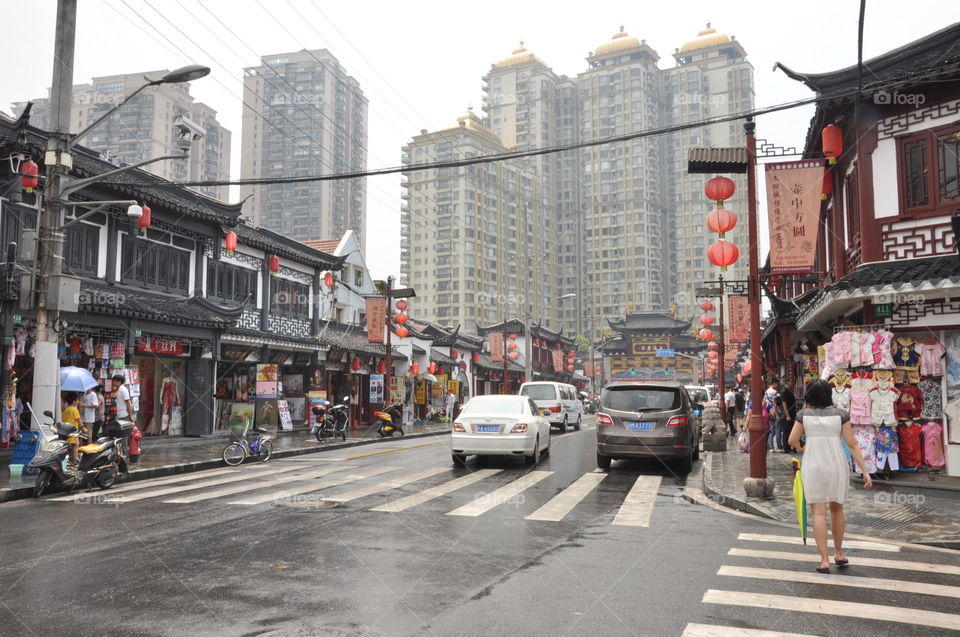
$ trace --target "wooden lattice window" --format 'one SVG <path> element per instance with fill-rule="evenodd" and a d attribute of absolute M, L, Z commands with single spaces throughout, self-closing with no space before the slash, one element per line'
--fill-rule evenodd
<path fill-rule="evenodd" d="M 945 126 L 904 136 L 898 138 L 898 166 L 900 201 L 900 212 L 904 216 L 953 214 L 960 199 L 960 122 Z"/>

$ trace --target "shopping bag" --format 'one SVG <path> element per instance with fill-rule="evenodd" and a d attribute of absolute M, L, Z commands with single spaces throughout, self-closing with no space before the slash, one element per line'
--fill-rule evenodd
<path fill-rule="evenodd" d="M 744 430 L 739 433 L 738 438 L 738 448 L 741 453 L 749 453 L 749 434 L 747 430 Z"/>

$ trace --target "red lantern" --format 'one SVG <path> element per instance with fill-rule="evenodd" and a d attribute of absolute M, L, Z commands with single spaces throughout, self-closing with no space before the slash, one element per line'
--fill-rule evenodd
<path fill-rule="evenodd" d="M 401 311 L 401 312 L 406 310 L 407 309 L 409 305 L 407 301 L 403 299 L 397 301 L 395 305 L 397 310 Z"/>
<path fill-rule="evenodd" d="M 491 372 L 491 380 L 495 381 L 496 380 L 498 379 L 498 374 L 496 371 L 492 371 L 494 372 Z"/>
<path fill-rule="evenodd" d="M 225 247 L 228 252 L 232 253 L 236 250 L 237 244 L 237 234 L 232 231 L 226 233 L 225 238 Z"/>
<path fill-rule="evenodd" d="M 394 332 L 398 338 L 406 338 L 409 334 L 409 330 L 405 326 L 401 326 Z"/>
<path fill-rule="evenodd" d="M 358 371 L 361 367 L 361 361 L 358 357 L 354 357 L 351 361 L 351 369 L 354 371 Z"/>
<path fill-rule="evenodd" d="M 711 211 L 707 217 L 707 225 L 711 232 L 719 233 L 723 237 L 725 233 L 731 231 L 737 224 L 736 214 L 729 210 L 722 208 L 718 208 Z"/>
<path fill-rule="evenodd" d="M 39 169 L 37 164 L 31 160 L 27 160 L 21 164 L 21 184 L 22 186 L 28 194 L 32 193 L 34 188 L 38 187 L 39 181 L 38 175 L 39 173 Z"/>
<path fill-rule="evenodd" d="M 394 316 L 394 321 L 398 324 L 402 325 L 408 322 L 408 314 L 400 313 Z"/>
<path fill-rule="evenodd" d="M 705 193 L 708 198 L 718 202 L 721 206 L 723 201 L 731 198 L 735 191 L 735 184 L 730 178 L 719 176 L 708 180 L 705 186 Z"/>
<path fill-rule="evenodd" d="M 334 277 L 333 273 L 329 271 L 324 274 L 324 285 L 329 288 L 334 288 Z"/>
<path fill-rule="evenodd" d="M 539 347 L 541 344 L 539 338 L 535 338 L 533 344 L 535 345 L 533 346 Z"/>
<path fill-rule="evenodd" d="M 567 351 L 567 355 L 573 357 L 571 356 L 575 356 L 576 352 L 572 349 Z"/>
<path fill-rule="evenodd" d="M 434 374 L 437 370 L 437 366 L 435 362 L 430 362 L 428 368 L 430 374 Z"/>
<path fill-rule="evenodd" d="M 414 376 L 419 375 L 419 363 L 415 362 L 411 364 L 411 371 Z"/>
<path fill-rule="evenodd" d="M 828 169 L 824 175 L 823 185 L 822 189 L 821 200 L 827 200 L 829 196 L 833 191 L 833 181 L 831 173 Z"/>
<path fill-rule="evenodd" d="M 278 273 L 280 270 L 280 260 L 279 256 L 275 255 L 270 255 L 268 262 L 268 267 L 270 272 L 274 274 Z"/>
<path fill-rule="evenodd" d="M 460 356 L 460 352 L 458 350 L 454 349 L 452 350 L 451 351 L 451 358 L 455 360 L 458 360 Z"/>
<path fill-rule="evenodd" d="M 702 325 L 707 326 L 711 326 L 714 322 L 714 317 L 707 314 L 703 314 L 699 319 Z"/>
<path fill-rule="evenodd" d="M 142 234 L 146 234 L 146 229 L 150 226 L 151 222 L 151 208 L 145 204 L 141 207 L 142 213 L 140 217 L 137 221 L 137 226 Z"/>
<path fill-rule="evenodd" d="M 736 376 L 736 379 L 738 383 L 742 383 L 743 382 L 743 378 L 742 374 L 738 373 Z"/>
<path fill-rule="evenodd" d="M 515 351 L 511 351 L 508 355 L 508 356 L 511 360 L 515 360 L 518 359 L 519 354 Z"/>
<path fill-rule="evenodd" d="M 752 368 L 752 361 L 747 360 L 749 361 L 744 362 L 742 366 L 742 372 L 743 374 L 748 376 L 751 374 Z"/>
<path fill-rule="evenodd" d="M 719 357 L 719 352 L 717 351 L 709 351 L 707 355 L 708 357 L 711 361 L 712 362 L 716 361 Z"/>
<path fill-rule="evenodd" d="M 567 370 L 571 372 L 575 371 L 574 370 L 574 365 L 571 364 L 567 366 Z"/>
<path fill-rule="evenodd" d="M 719 344 L 715 341 L 710 341 L 707 346 L 709 350 L 718 350 L 719 348 Z"/>
<path fill-rule="evenodd" d="M 480 356 L 478 352 L 473 352 L 471 356 L 472 363 L 476 363 L 480 361 L 479 360 Z"/>
<path fill-rule="evenodd" d="M 515 340 L 518 338 L 518 334 L 514 333 L 512 333 L 509 335 L 509 339 L 511 340 Z"/>
<path fill-rule="evenodd" d="M 555 344 L 554 349 L 559 350 L 563 349 L 562 348 L 562 346 L 560 343 L 556 343 L 558 344 Z"/>
<path fill-rule="evenodd" d="M 526 379 L 525 374 L 521 374 L 519 380 L 520 383 L 525 383 L 526 381 Z"/>
<path fill-rule="evenodd" d="M 828 158 L 831 165 L 835 164 L 838 157 L 843 153 L 843 133 L 840 127 L 833 125 L 828 125 L 822 129 L 822 148 L 824 156 Z"/>
<path fill-rule="evenodd" d="M 385 362 L 380 360 L 377 364 L 377 373 L 381 374 L 385 373 L 386 367 Z"/>
<path fill-rule="evenodd" d="M 714 309 L 714 305 L 712 302 L 708 301 L 704 301 L 699 304 L 700 309 L 706 312 L 712 311 Z"/>
<path fill-rule="evenodd" d="M 698 336 L 703 340 L 709 341 L 713 339 L 715 335 L 713 331 L 707 328 L 704 328 L 699 331 Z"/>
<path fill-rule="evenodd" d="M 737 261 L 739 257 L 739 249 L 731 242 L 724 240 L 719 240 L 711 245 L 708 249 L 708 258 L 712 264 L 721 268 L 721 271 L 725 271 L 727 267 L 731 265 Z"/>
<path fill-rule="evenodd" d="M 508 349 L 512 351 L 513 350 L 517 350 L 518 348 L 518 344 L 516 343 L 509 343 L 508 345 Z"/>

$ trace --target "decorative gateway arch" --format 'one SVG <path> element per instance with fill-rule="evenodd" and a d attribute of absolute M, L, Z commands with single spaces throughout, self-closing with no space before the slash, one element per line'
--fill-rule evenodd
<path fill-rule="evenodd" d="M 601 345 L 604 379 L 608 382 L 637 380 L 671 382 L 690 384 L 698 381 L 702 364 L 707 350 L 705 342 L 696 338 L 692 321 L 679 319 L 665 312 L 638 312 L 626 314 L 621 320 L 607 320 L 613 336 Z"/>

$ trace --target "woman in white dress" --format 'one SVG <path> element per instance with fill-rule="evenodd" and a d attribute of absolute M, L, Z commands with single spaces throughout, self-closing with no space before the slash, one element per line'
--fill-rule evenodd
<path fill-rule="evenodd" d="M 843 503 L 849 487 L 849 469 L 841 439 L 845 440 L 855 462 L 864 474 L 864 488 L 872 489 L 872 481 L 859 448 L 854 438 L 848 413 L 832 406 L 832 388 L 825 380 L 817 380 L 809 386 L 805 394 L 805 407 L 798 413 L 789 438 L 789 445 L 802 453 L 801 474 L 806 500 L 812 508 L 814 534 L 821 558 L 817 572 L 830 573 L 830 564 L 827 541 L 826 511 L 829 504 L 835 561 L 838 567 L 846 567 L 849 563 L 841 548 L 845 529 Z"/>

